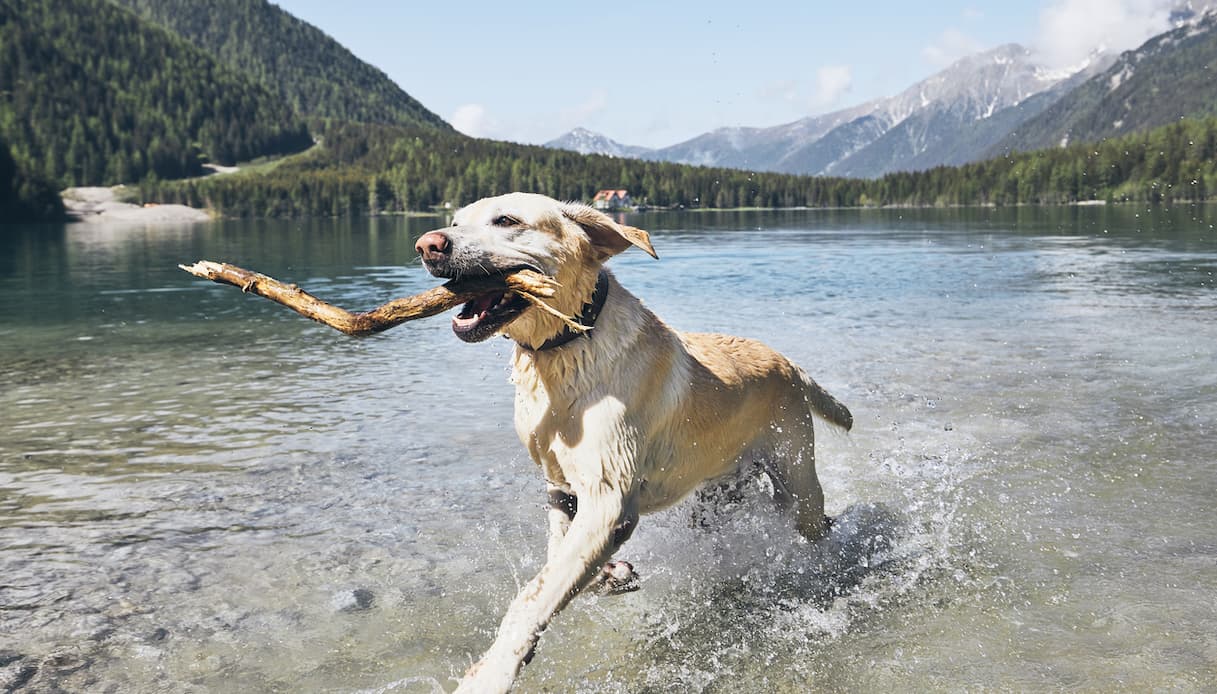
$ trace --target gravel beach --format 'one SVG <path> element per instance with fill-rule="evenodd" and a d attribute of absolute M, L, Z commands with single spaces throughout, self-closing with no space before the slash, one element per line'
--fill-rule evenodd
<path fill-rule="evenodd" d="M 65 189 L 61 195 L 69 215 L 80 221 L 101 223 L 122 222 L 146 224 L 187 223 L 210 221 L 213 215 L 205 211 L 178 204 L 157 204 L 141 205 L 119 201 L 125 186 L 109 187 L 78 187 Z"/>

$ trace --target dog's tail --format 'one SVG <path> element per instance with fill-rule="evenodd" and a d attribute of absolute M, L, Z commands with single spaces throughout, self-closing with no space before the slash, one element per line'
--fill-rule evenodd
<path fill-rule="evenodd" d="M 848 431 L 852 428 L 853 416 L 847 407 L 824 389 L 801 369 L 800 373 L 806 387 L 806 398 L 813 411 L 829 422 L 843 428 Z"/>

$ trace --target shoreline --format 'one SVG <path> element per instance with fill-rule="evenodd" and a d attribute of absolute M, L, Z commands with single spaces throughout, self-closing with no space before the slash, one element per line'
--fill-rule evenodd
<path fill-rule="evenodd" d="M 216 217 L 208 211 L 177 204 L 154 204 L 140 205 L 122 201 L 121 197 L 127 189 L 125 185 L 109 187 L 74 187 L 63 190 L 60 194 L 70 222 L 95 223 L 170 224 L 182 224 L 212 221 Z"/>
<path fill-rule="evenodd" d="M 186 224 L 214 221 L 226 218 L 214 210 L 196 208 L 174 203 L 147 203 L 143 205 L 122 201 L 134 189 L 122 184 L 109 187 L 101 186 L 70 187 L 60 192 L 69 223 Z M 877 205 L 842 207 L 818 207 L 800 206 L 771 208 L 746 206 L 729 208 L 648 206 L 644 211 L 633 209 L 603 210 L 609 215 L 683 212 L 696 214 L 734 212 L 883 210 L 976 209 L 1122 206 L 1126 201 L 1092 200 L 1080 200 L 1060 203 L 1021 203 L 1010 205 L 985 204 L 932 206 L 928 205 Z M 426 211 L 422 210 L 379 212 L 366 217 L 434 217 L 451 214 L 452 209 L 434 208 Z M 224 175 L 236 171 L 236 167 L 221 168 L 216 166 L 214 175 Z"/>

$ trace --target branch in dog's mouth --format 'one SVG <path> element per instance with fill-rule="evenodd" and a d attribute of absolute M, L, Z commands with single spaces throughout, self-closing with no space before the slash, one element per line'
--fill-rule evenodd
<path fill-rule="evenodd" d="M 527 269 L 511 272 L 506 275 L 471 277 L 455 280 L 417 295 L 395 299 L 368 311 L 354 313 L 328 303 L 295 286 L 234 265 L 203 260 L 190 265 L 180 265 L 182 269 L 196 276 L 241 288 L 243 292 L 259 295 L 292 309 L 304 316 L 329 326 L 348 335 L 368 335 L 392 328 L 405 322 L 436 315 L 465 303 L 460 321 L 480 323 L 481 319 L 511 308 L 523 312 L 531 304 L 567 320 L 571 320 L 543 302 L 552 297 L 559 287 L 552 277 Z"/>

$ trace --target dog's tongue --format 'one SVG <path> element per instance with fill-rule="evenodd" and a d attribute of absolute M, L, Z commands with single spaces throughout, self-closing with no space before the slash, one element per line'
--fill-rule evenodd
<path fill-rule="evenodd" d="M 487 313 L 497 302 L 502 294 L 490 294 L 490 295 L 479 297 L 468 302 L 464 305 L 455 319 L 460 325 L 467 325 L 475 323 L 484 318 Z"/>

